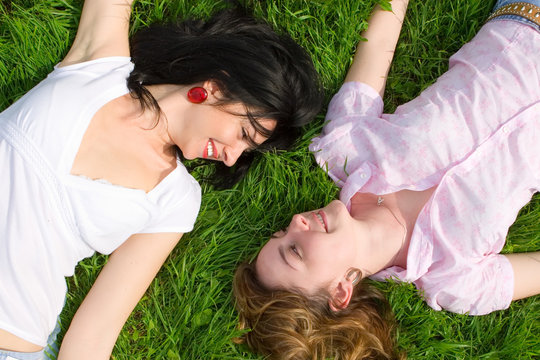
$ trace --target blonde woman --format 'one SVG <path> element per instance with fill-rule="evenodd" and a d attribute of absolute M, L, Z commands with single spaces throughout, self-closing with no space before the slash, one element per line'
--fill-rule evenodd
<path fill-rule="evenodd" d="M 540 131 L 540 2 L 498 1 L 491 17 L 475 37 L 451 58 L 449 70 L 417 98 L 397 108 L 395 114 L 383 114 L 382 98 L 387 74 L 408 2 L 404 0 L 392 0 L 393 12 L 375 10 L 365 36 L 368 41 L 360 43 L 344 84 L 329 105 L 326 124 L 320 136 L 314 138 L 310 148 L 318 162 L 341 189 L 340 198 L 321 209 L 295 215 L 286 229 L 275 234 L 261 250 L 255 262 L 241 265 L 236 274 L 234 288 L 242 327 L 249 329 L 244 338 L 253 349 L 277 359 L 335 359 L 395 358 L 391 318 L 382 296 L 361 281 L 368 277 L 379 281 L 390 278 L 413 283 L 421 290 L 427 304 L 437 310 L 480 315 L 507 308 L 511 301 L 540 293 L 540 282 L 535 274 L 540 273 L 540 252 L 503 255 L 499 253 L 505 242 L 506 235 L 518 212 L 540 188 L 540 153 L 537 148 Z"/>

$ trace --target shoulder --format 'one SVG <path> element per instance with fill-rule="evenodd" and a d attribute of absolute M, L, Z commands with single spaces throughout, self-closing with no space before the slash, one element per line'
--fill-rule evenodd
<path fill-rule="evenodd" d="M 187 211 L 191 210 L 197 212 L 199 208 L 201 200 L 201 188 L 199 184 L 191 174 L 190 174 L 182 163 L 178 161 L 177 166 L 173 172 L 166 177 L 160 185 L 158 203 L 164 208 L 183 208 Z"/>
<path fill-rule="evenodd" d="M 340 118 L 347 115 L 358 115 L 363 116 L 367 115 L 379 117 L 382 115 L 383 109 L 383 101 L 380 95 L 370 86 L 361 82 L 346 82 L 341 87 L 339 91 L 334 95 L 329 105 L 326 120 L 329 121 L 325 127 L 325 131 L 333 126 L 331 124 Z"/>
<path fill-rule="evenodd" d="M 142 233 L 162 232 L 172 232 L 185 233 L 192 230 L 200 208 L 201 202 L 201 188 L 197 181 L 189 174 L 183 164 L 179 162 L 177 168 L 168 176 L 153 190 L 148 195 L 150 199 L 156 206 L 156 213 L 152 223 L 143 230 Z"/>
<path fill-rule="evenodd" d="M 55 66 L 49 77 L 53 77 L 61 74 L 66 75 L 83 75 L 92 77 L 115 73 L 117 74 L 121 74 L 127 78 L 134 67 L 130 57 L 124 56 L 111 56 L 67 65 L 60 63 Z"/>
<path fill-rule="evenodd" d="M 324 126 L 320 135 L 312 139 L 310 150 L 316 153 L 329 147 L 333 144 L 342 149 L 349 147 L 343 142 L 353 141 L 362 136 L 362 128 L 366 126 L 366 122 L 377 122 L 382 115 L 383 107 L 383 102 L 379 94 L 372 88 L 366 84 L 358 82 L 346 82 L 334 96 L 329 104 Z M 359 129 L 359 133 L 351 137 L 351 132 Z"/>

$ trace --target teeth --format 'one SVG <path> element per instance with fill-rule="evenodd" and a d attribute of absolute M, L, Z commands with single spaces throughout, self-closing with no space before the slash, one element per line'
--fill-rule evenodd
<path fill-rule="evenodd" d="M 211 141 L 209 141 L 207 145 L 207 153 L 208 157 L 212 157 L 214 154 L 213 147 Z"/>
<path fill-rule="evenodd" d="M 326 229 L 322 216 L 318 213 L 316 213 L 316 215 L 320 222 L 323 226 L 325 229 L 326 231 Z"/>

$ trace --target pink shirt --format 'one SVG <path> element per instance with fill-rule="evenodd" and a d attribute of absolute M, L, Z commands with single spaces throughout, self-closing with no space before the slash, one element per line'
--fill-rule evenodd
<path fill-rule="evenodd" d="M 428 304 L 436 310 L 443 308 L 454 312 L 478 315 L 509 307 L 512 298 L 514 281 L 512 268 L 506 257 L 498 254 L 504 244 L 509 226 L 514 222 L 519 210 L 540 187 L 540 60 L 540 33 L 527 26 L 511 21 L 497 21 L 486 24 L 473 40 L 451 57 L 449 70 L 417 98 L 397 108 L 395 114 L 383 114 L 383 101 L 375 90 L 363 83 L 345 83 L 330 103 L 327 118 L 328 122 L 319 137 L 314 138 L 310 148 L 319 164 L 342 189 L 340 198 L 349 207 L 352 196 L 359 191 L 383 195 L 405 189 L 420 190 L 438 186 L 421 212 L 413 231 L 407 259 L 407 268 L 393 267 L 375 274 L 373 278 L 379 280 L 392 277 L 415 284 L 421 291 Z"/>

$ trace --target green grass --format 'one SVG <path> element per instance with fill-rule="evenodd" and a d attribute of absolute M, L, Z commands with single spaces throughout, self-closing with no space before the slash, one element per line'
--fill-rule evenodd
<path fill-rule="evenodd" d="M 276 154 L 266 154 L 257 162 L 243 182 L 230 191 L 216 191 L 205 187 L 201 211 L 194 230 L 183 238 L 129 319 L 120 335 L 113 353 L 113 359 L 255 359 L 259 358 L 231 342 L 238 333 L 231 295 L 232 276 L 237 262 L 253 256 L 271 233 L 283 227 L 294 213 L 322 206 L 338 195 L 338 190 L 315 164 L 307 149 L 310 139 L 320 131 L 323 120 L 322 114 L 306 130 L 293 151 Z M 514 302 L 509 309 L 478 318 L 433 311 L 421 299 L 411 284 L 382 283 L 377 286 L 387 294 L 399 323 L 399 345 L 413 359 L 540 359 L 540 297 Z M 411 1 L 385 95 L 385 111 L 393 111 L 397 105 L 413 98 L 446 70 L 448 57 L 475 34 L 487 17 L 495 0 L 413 1 Z M 67 51 L 75 33 L 82 2 L 71 0 L 16 0 L 0 2 L 0 109 L 6 107 L 46 76 Z M 251 0 L 255 13 L 288 32 L 310 52 L 321 75 L 328 99 L 339 88 L 374 1 L 326 0 L 293 0 L 259 1 Z M 187 15 L 206 16 L 224 5 L 222 1 L 140 0 L 134 8 L 133 29 L 153 21 Z M 536 197 L 522 211 L 510 232 L 505 252 L 539 250 L 540 246 L 540 198 Z M 74 276 L 68 279 L 69 293 L 62 319 L 64 332 L 74 313 L 106 260 L 105 256 L 97 255 L 80 263 Z"/>

